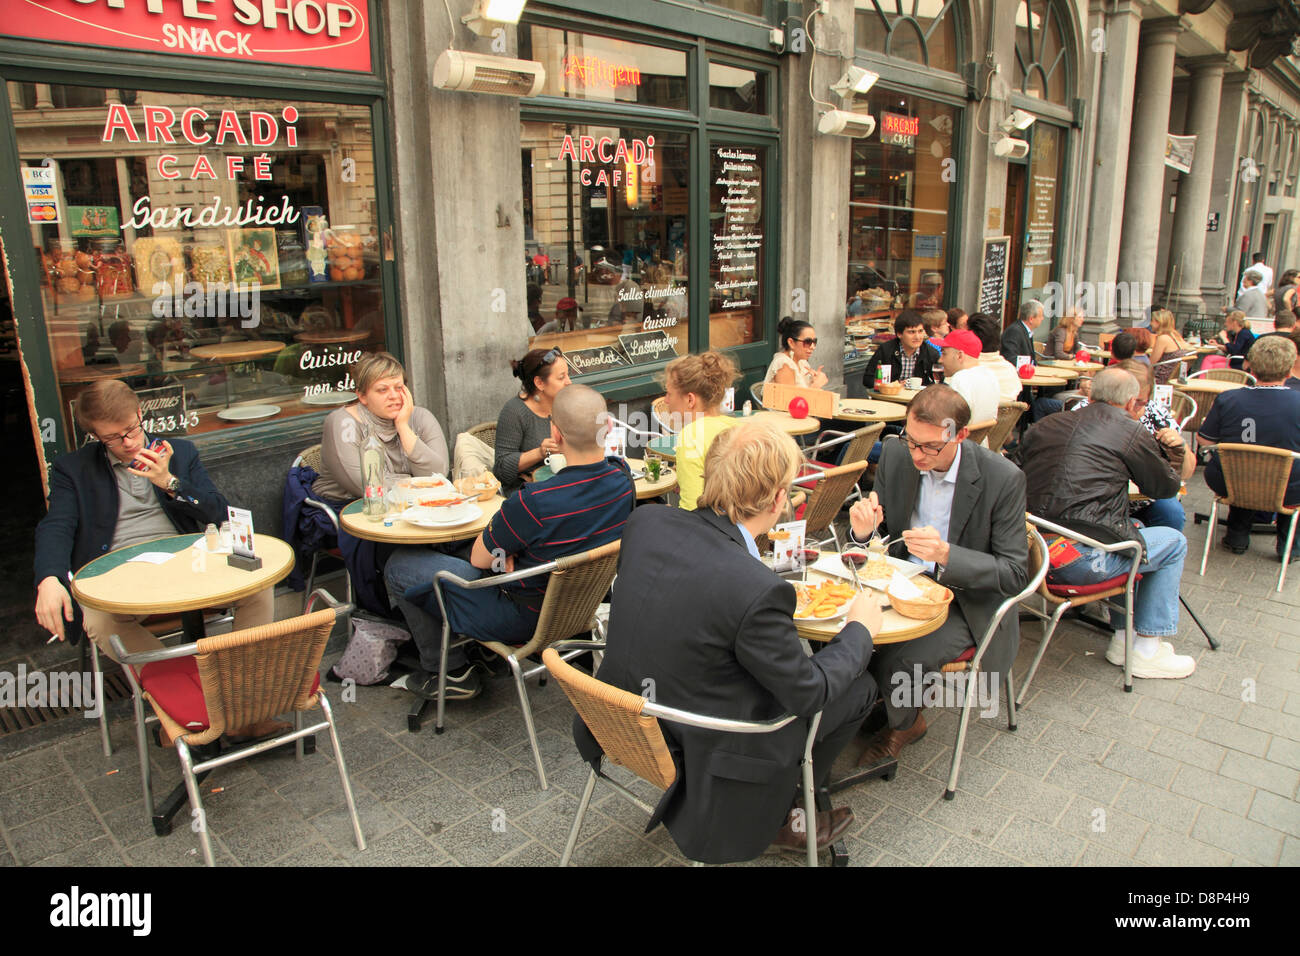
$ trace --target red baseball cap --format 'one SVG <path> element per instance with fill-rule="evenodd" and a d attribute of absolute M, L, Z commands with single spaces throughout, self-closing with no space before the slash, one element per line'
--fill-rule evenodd
<path fill-rule="evenodd" d="M 579 308 L 577 301 L 571 297 L 566 297 L 559 300 L 556 306 L 557 311 L 578 310 Z"/>
<path fill-rule="evenodd" d="M 957 349 L 974 358 L 979 358 L 982 348 L 982 343 L 980 339 L 975 333 L 968 330 L 960 329 L 952 331 L 938 343 L 941 347 L 949 347 Z"/>

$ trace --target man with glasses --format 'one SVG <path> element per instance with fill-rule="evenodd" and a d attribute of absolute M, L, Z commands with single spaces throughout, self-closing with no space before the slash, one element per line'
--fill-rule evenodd
<path fill-rule="evenodd" d="M 37 585 L 36 616 L 41 627 L 62 639 L 75 639 L 83 628 L 103 653 L 115 658 L 108 637 L 118 633 L 128 653 L 160 649 L 162 645 L 136 618 L 76 607 L 67 588 L 72 573 L 104 553 L 159 537 L 203 531 L 208 523 L 221 523 L 227 516 L 227 501 L 213 485 L 190 442 L 177 437 L 150 451 L 150 436 L 144 431 L 139 400 L 126 384 L 114 379 L 91 384 L 77 399 L 76 416 L 81 429 L 99 439 L 76 451 L 59 457 L 51 468 L 48 512 L 36 529 L 35 578 Z M 273 594 L 269 588 L 235 603 L 235 629 L 267 624 L 273 620 Z"/>
<path fill-rule="evenodd" d="M 948 385 L 931 385 L 910 402 L 904 434 L 884 444 L 873 491 L 850 510 L 852 538 L 864 544 L 876 533 L 893 538 L 889 550 L 924 566 L 936 581 L 951 589 L 954 595 L 947 621 L 934 633 L 909 641 L 878 647 L 871 668 L 881 689 L 888 723 L 863 750 L 858 765 L 870 767 L 897 758 L 903 748 L 926 735 L 926 722 L 920 708 L 923 691 L 918 675 L 932 674 L 976 644 L 1004 600 L 1023 589 L 1028 580 L 1024 475 L 1005 458 L 967 440 L 971 410 L 963 397 Z M 1002 675 L 1010 668 L 1018 648 L 1019 626 L 1014 613 L 1003 620 L 982 661 L 980 671 L 991 675 L 992 701 L 996 701 Z"/>
<path fill-rule="evenodd" d="M 1111 366 L 1095 376 L 1090 405 L 1068 414 L 1051 416 L 1028 429 L 1017 452 L 1027 480 L 1029 512 L 1108 544 L 1124 541 L 1141 541 L 1143 554 L 1134 600 L 1135 657 L 1132 674 L 1141 678 L 1185 678 L 1195 671 L 1195 658 L 1176 654 L 1169 639 L 1178 633 L 1179 587 L 1188 543 L 1181 532 L 1169 527 L 1140 527 L 1129 516 L 1129 481 L 1134 482 L 1144 497 L 1163 500 L 1176 496 L 1182 480 L 1192 474 L 1196 463 L 1176 429 L 1166 427 L 1154 436 L 1138 422 L 1146 408 L 1140 381 L 1127 369 Z M 1120 576 L 1130 568 L 1131 554 L 1103 552 L 1067 543 L 1052 547 L 1051 582 L 1063 584 L 1094 584 Z M 1113 665 L 1123 667 L 1125 639 L 1123 612 L 1112 610 L 1111 621 L 1114 633 L 1105 657 Z"/>

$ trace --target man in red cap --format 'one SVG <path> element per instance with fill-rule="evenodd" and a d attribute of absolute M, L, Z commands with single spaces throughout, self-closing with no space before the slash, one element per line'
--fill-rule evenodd
<path fill-rule="evenodd" d="M 962 395 L 970 407 L 972 424 L 996 419 L 1000 398 L 999 382 L 993 372 L 980 365 L 981 341 L 975 333 L 967 330 L 952 330 L 939 343 L 941 350 L 940 361 L 944 370 L 945 382 Z"/>
<path fill-rule="evenodd" d="M 559 300 L 556 306 L 556 318 L 546 323 L 535 334 L 572 331 L 579 328 L 578 314 L 581 310 L 576 300 L 571 297 L 566 297 Z"/>

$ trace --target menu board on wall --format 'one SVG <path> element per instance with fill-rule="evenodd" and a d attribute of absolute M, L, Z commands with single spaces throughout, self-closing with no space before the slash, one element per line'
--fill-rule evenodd
<path fill-rule="evenodd" d="M 762 172 L 756 147 L 720 146 L 713 150 L 712 163 L 710 217 L 712 233 L 712 261 L 713 269 L 711 297 L 713 311 L 759 307 L 761 294 L 760 274 L 763 239 L 762 224 Z"/>
<path fill-rule="evenodd" d="M 1008 255 L 1010 240 L 1009 235 L 985 239 L 980 278 L 978 311 L 1001 318 L 1003 311 L 1006 294 Z"/>
<path fill-rule="evenodd" d="M 1029 196 L 1029 218 L 1027 229 L 1024 266 L 1051 266 L 1056 202 L 1056 177 L 1034 173 L 1031 178 Z"/>

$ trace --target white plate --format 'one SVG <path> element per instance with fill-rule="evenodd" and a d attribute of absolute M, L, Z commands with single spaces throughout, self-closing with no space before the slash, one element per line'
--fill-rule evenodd
<path fill-rule="evenodd" d="M 272 417 L 281 411 L 280 406 L 265 404 L 240 406 L 223 409 L 217 413 L 217 418 L 228 421 L 249 421 Z"/>
<path fill-rule="evenodd" d="M 428 528 L 452 527 L 471 522 L 482 515 L 482 510 L 476 503 L 466 502 L 447 508 L 448 515 L 444 518 L 434 517 L 435 509 L 419 506 L 409 508 L 400 515 L 402 520 L 420 527 Z"/>
<path fill-rule="evenodd" d="M 852 572 L 843 564 L 838 554 L 823 554 L 812 567 L 813 570 L 852 582 L 853 578 Z M 924 571 L 924 566 L 887 555 L 886 559 L 893 568 L 909 579 Z M 882 592 L 886 590 L 890 582 L 889 578 L 874 580 L 859 577 L 859 582 Z"/>
<path fill-rule="evenodd" d="M 853 602 L 852 598 L 840 606 L 840 608 L 832 615 L 825 617 L 793 617 L 797 623 L 805 623 L 820 624 L 836 622 L 842 620 L 846 617 Z M 821 582 L 814 579 L 810 579 L 809 584 L 811 586 Z"/>
<path fill-rule="evenodd" d="M 344 404 L 353 401 L 356 397 L 356 393 L 349 391 L 333 391 L 324 393 L 319 393 L 307 396 L 302 399 L 303 404 L 317 406 L 332 406 Z"/>

